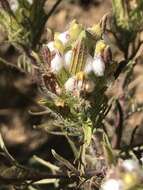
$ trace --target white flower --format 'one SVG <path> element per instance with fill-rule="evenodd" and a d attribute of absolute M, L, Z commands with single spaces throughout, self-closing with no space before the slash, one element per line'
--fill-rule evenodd
<path fill-rule="evenodd" d="M 47 45 L 47 46 L 50 51 L 50 52 L 55 51 L 56 51 L 56 49 L 54 45 L 54 41 L 50 41 Z"/>
<path fill-rule="evenodd" d="M 93 61 L 93 57 L 89 54 L 87 57 L 86 62 L 85 69 L 84 67 L 84 72 L 87 74 L 91 73 L 93 69 L 92 65 Z"/>
<path fill-rule="evenodd" d="M 95 74 L 95 75 L 99 76 L 103 76 L 104 74 L 105 68 L 105 64 L 101 56 L 100 55 L 96 55 L 94 58 L 93 62 L 92 63 L 93 70 Z"/>
<path fill-rule="evenodd" d="M 30 3 L 28 4 L 32 4 L 33 2 L 33 0 L 26 0 Z"/>
<path fill-rule="evenodd" d="M 72 50 L 70 50 L 66 52 L 64 56 L 64 62 L 65 60 L 64 64 L 66 69 L 69 69 L 71 63 L 72 55 L 73 54 Z"/>
<path fill-rule="evenodd" d="M 122 167 L 126 170 L 130 172 L 135 171 L 133 170 L 138 170 L 139 168 L 138 162 L 134 160 L 128 159 L 129 160 L 125 160 L 122 164 Z"/>
<path fill-rule="evenodd" d="M 10 6 L 13 12 L 14 11 L 15 12 L 18 8 L 19 4 L 17 0 L 11 0 L 10 2 Z"/>
<path fill-rule="evenodd" d="M 66 44 L 69 40 L 70 38 L 69 31 L 64 31 L 66 32 L 61 33 L 58 35 L 58 39 L 64 44 L 62 45 L 66 45 Z"/>
<path fill-rule="evenodd" d="M 75 77 L 70 77 L 72 78 L 69 78 L 66 82 L 64 86 L 65 86 L 65 90 L 69 92 L 73 91 L 75 89 L 75 85 L 76 81 Z"/>
<path fill-rule="evenodd" d="M 110 180 L 105 181 L 102 185 L 100 190 L 123 190 L 123 182 L 120 180 L 112 179 L 108 179 Z"/>
<path fill-rule="evenodd" d="M 61 71 L 61 70 L 63 67 L 63 63 L 64 61 L 63 56 L 62 56 L 58 53 L 57 52 L 55 56 L 51 61 L 51 71 L 56 74 Z"/>

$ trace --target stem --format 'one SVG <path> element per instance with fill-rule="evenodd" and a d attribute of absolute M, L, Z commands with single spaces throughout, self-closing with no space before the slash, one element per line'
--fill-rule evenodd
<path fill-rule="evenodd" d="M 38 26 L 38 32 L 34 37 L 32 44 L 32 49 L 36 49 L 35 48 L 41 37 L 41 35 L 42 35 L 44 31 L 44 27 L 46 23 L 49 18 L 53 13 L 57 7 L 61 2 L 63 0 L 57 0 L 57 1 L 53 6 L 52 8 L 47 15 L 46 14 L 42 20 L 42 21 Z"/>
<path fill-rule="evenodd" d="M 120 147 L 122 137 L 123 131 L 123 122 L 124 116 L 123 112 L 122 107 L 119 101 L 117 99 L 116 103 L 118 111 L 115 125 L 116 130 L 115 131 L 115 136 L 113 137 L 112 144 L 113 148 L 119 149 Z"/>

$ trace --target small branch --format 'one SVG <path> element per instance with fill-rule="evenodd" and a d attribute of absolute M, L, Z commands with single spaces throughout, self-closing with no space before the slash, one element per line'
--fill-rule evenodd
<path fill-rule="evenodd" d="M 57 0 L 57 1 L 53 6 L 52 8 L 47 15 L 43 16 L 45 17 L 43 18 L 41 23 L 38 27 L 39 32 L 37 34 L 34 38 L 32 44 L 33 42 L 32 46 L 34 46 L 32 48 L 34 49 L 39 41 L 41 37 L 42 33 L 43 35 L 45 25 L 50 16 L 51 16 L 57 7 L 61 2 L 63 0 Z"/>
<path fill-rule="evenodd" d="M 121 138 L 122 140 L 123 128 L 123 122 L 124 116 L 123 112 L 122 107 L 119 101 L 117 99 L 116 103 L 118 111 L 117 113 L 115 127 L 116 128 L 115 131 L 115 135 L 113 137 L 112 144 L 113 148 L 119 149 L 120 148 Z"/>
<path fill-rule="evenodd" d="M 128 146 L 132 147 L 133 145 L 135 135 L 137 130 L 139 126 L 138 125 L 136 126 L 135 127 L 132 132 L 131 136 L 130 145 Z"/>
<path fill-rule="evenodd" d="M 131 60 L 135 58 L 140 48 L 143 43 L 143 39 L 142 41 L 140 41 L 136 49 L 129 58 L 129 60 Z"/>
<path fill-rule="evenodd" d="M 141 112 L 143 111 L 143 106 L 139 107 L 138 107 L 133 111 L 129 112 L 125 118 L 126 119 L 127 119 L 131 116 L 136 113 Z"/>

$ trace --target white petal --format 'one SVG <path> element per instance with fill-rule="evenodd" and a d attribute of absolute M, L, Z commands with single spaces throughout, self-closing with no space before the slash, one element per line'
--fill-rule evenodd
<path fill-rule="evenodd" d="M 64 58 L 65 62 L 64 63 L 66 69 L 69 69 L 71 63 L 72 55 L 73 54 L 71 49 L 70 51 L 69 49 L 69 51 L 65 53 Z"/>
<path fill-rule="evenodd" d="M 64 60 L 62 56 L 57 53 L 56 53 L 55 57 L 52 59 L 51 64 L 51 71 L 56 74 L 57 73 L 63 68 L 63 64 Z"/>
<path fill-rule="evenodd" d="M 28 4 L 32 4 L 33 2 L 33 0 L 26 0 L 30 3 Z"/>
<path fill-rule="evenodd" d="M 127 159 L 129 160 L 125 160 L 122 165 L 124 169 L 125 169 L 130 172 L 134 170 L 140 169 L 139 168 L 138 162 L 134 161 L 136 160 Z"/>
<path fill-rule="evenodd" d="M 77 82 L 76 89 L 79 91 L 81 91 L 83 86 L 83 80 L 78 80 Z"/>
<path fill-rule="evenodd" d="M 10 6 L 13 12 L 14 11 L 15 12 L 18 8 L 19 4 L 17 0 L 13 0 L 10 2 Z"/>
<path fill-rule="evenodd" d="M 56 49 L 54 45 L 54 41 L 50 41 L 47 45 L 48 49 L 49 47 L 50 52 L 57 50 Z"/>
<path fill-rule="evenodd" d="M 105 64 L 100 56 L 96 56 L 94 59 L 93 63 L 92 64 L 93 70 L 95 74 L 95 75 L 99 76 L 103 76 L 104 74 L 105 68 Z"/>
<path fill-rule="evenodd" d="M 64 86 L 65 86 L 66 91 L 70 91 L 69 92 L 73 91 L 75 87 L 75 83 L 76 81 L 75 77 L 70 77 L 72 78 L 69 78 L 66 82 Z"/>
<path fill-rule="evenodd" d="M 108 180 L 104 183 L 102 185 L 100 190 L 122 190 L 123 188 L 123 184 L 121 180 L 110 179 Z"/>
<path fill-rule="evenodd" d="M 92 66 L 93 61 L 93 57 L 89 54 L 87 57 L 86 63 L 85 67 L 84 72 L 87 74 L 91 73 L 93 69 Z"/>
<path fill-rule="evenodd" d="M 58 38 L 64 45 L 69 41 L 70 35 L 69 37 L 69 33 L 70 32 L 66 31 L 64 32 L 60 34 L 59 34 Z"/>

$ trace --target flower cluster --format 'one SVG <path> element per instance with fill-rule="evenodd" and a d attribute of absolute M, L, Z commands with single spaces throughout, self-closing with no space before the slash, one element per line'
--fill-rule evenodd
<path fill-rule="evenodd" d="M 43 46 L 50 51 L 50 56 L 51 58 L 48 64 L 50 72 L 56 76 L 59 81 L 60 87 L 66 91 L 75 95 L 79 95 L 81 92 L 90 93 L 94 91 L 98 79 L 105 78 L 108 72 L 107 72 L 109 68 L 112 63 L 112 54 L 109 45 L 102 38 L 102 32 L 98 25 L 86 29 L 80 24 L 73 20 L 69 26 L 68 30 L 62 33 L 54 33 L 54 40 L 47 43 Z"/>
<path fill-rule="evenodd" d="M 140 185 L 142 180 L 143 174 L 143 172 L 140 166 L 139 165 L 138 161 L 130 159 L 122 161 L 114 168 L 110 169 L 107 173 L 106 179 L 103 183 L 101 187 L 101 190 L 128 190 L 134 188 L 135 190 L 135 187 Z"/>

